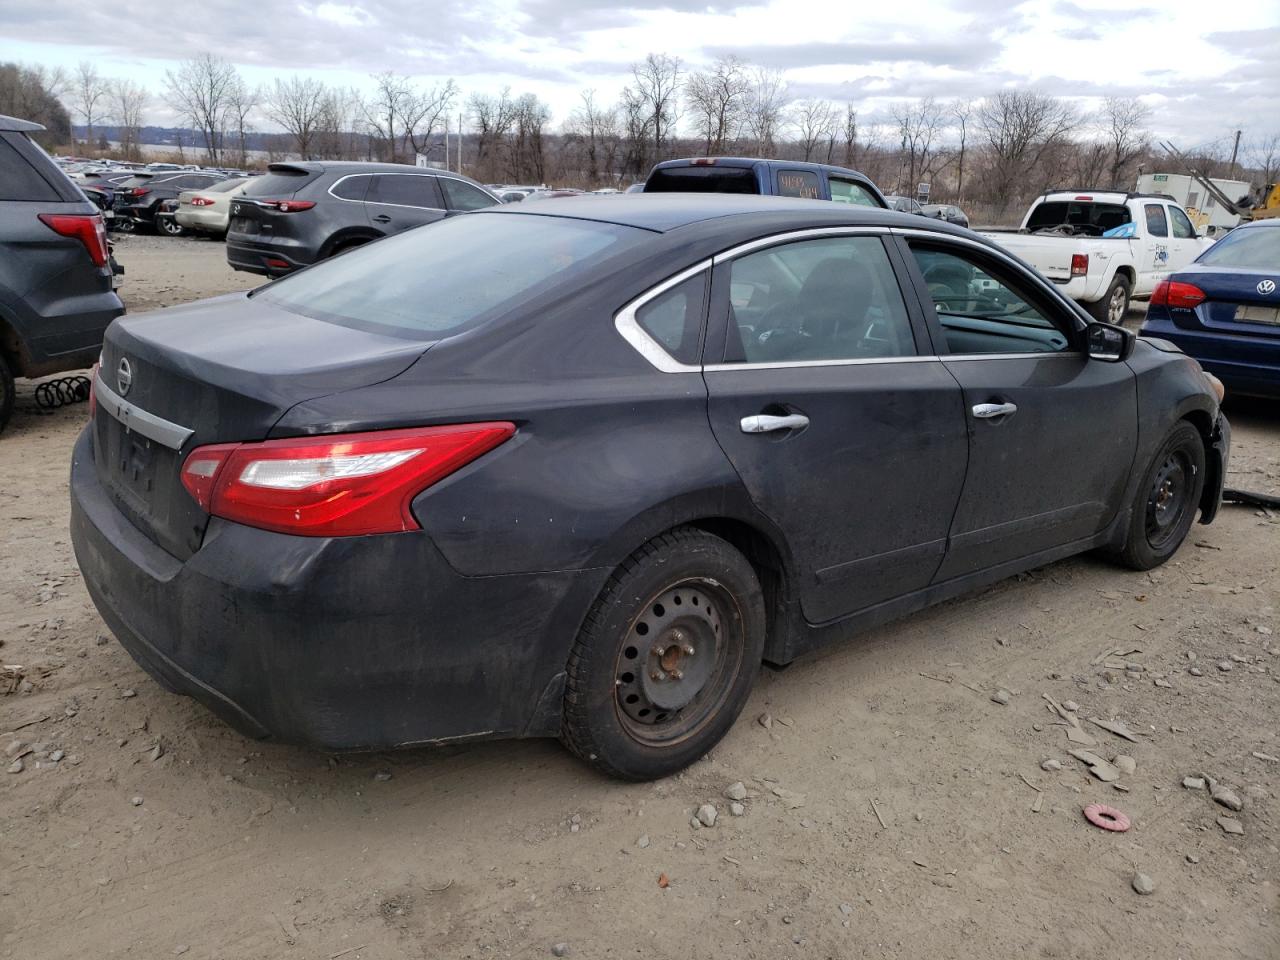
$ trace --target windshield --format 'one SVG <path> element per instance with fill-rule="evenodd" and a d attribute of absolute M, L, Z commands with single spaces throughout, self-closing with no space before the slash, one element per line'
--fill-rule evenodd
<path fill-rule="evenodd" d="M 1280 274 L 1280 227 L 1267 227 L 1236 229 L 1210 247 L 1198 260 L 1199 264 L 1250 269 Z"/>
<path fill-rule="evenodd" d="M 596 264 L 636 245 L 651 233 L 635 228 L 598 222 L 532 215 L 496 215 L 477 213 L 444 220 L 367 245 L 263 288 L 257 296 L 302 315 L 371 331 L 433 340 L 458 333 L 499 315 L 559 285 L 569 286 Z"/>

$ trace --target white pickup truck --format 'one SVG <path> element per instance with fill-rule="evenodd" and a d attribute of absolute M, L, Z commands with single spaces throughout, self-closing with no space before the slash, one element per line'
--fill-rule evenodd
<path fill-rule="evenodd" d="M 1160 280 L 1194 260 L 1213 241 L 1200 237 L 1184 209 L 1167 196 L 1104 191 L 1048 191 L 1033 202 L 1018 231 L 988 230 L 981 234 L 1030 264 L 1098 320 L 1118 324 L 1124 319 L 1131 298 L 1148 299 Z"/>

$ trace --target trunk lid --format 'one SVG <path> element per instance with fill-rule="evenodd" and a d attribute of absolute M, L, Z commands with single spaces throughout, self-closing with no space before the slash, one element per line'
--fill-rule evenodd
<path fill-rule="evenodd" d="M 1194 284 L 1205 294 L 1205 299 L 1194 311 L 1171 310 L 1170 315 L 1178 326 L 1215 333 L 1280 340 L 1280 264 L 1270 273 L 1250 268 L 1235 268 L 1219 266 L 1182 271 L 1170 277 L 1170 281 Z M 1263 293 L 1258 286 L 1270 280 L 1273 285 L 1271 293 Z"/>
<path fill-rule="evenodd" d="M 115 403 L 102 390 L 93 429 L 98 478 L 112 499 L 138 529 L 180 560 L 189 557 L 200 545 L 208 518 L 182 485 L 179 472 L 185 457 L 197 446 L 214 443 L 263 440 L 284 413 L 297 403 L 387 380 L 406 370 L 430 344 L 361 331 L 296 314 L 241 293 L 148 314 L 121 318 L 108 329 L 103 348 L 101 382 L 125 406 L 121 416 L 110 412 Z M 140 422 L 155 417 L 163 424 L 159 430 Z"/>

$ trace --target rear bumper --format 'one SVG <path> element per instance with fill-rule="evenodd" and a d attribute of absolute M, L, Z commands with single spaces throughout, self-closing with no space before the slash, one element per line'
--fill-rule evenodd
<path fill-rule="evenodd" d="M 1230 395 L 1235 394 L 1266 397 L 1280 397 L 1280 340 L 1254 337 L 1248 338 L 1187 330 L 1167 321 L 1159 320 L 1145 323 L 1141 334 L 1158 337 L 1169 341 L 1200 363 L 1202 367 L 1222 380 Z"/>
<path fill-rule="evenodd" d="M 178 224 L 188 229 L 201 232 L 222 234 L 228 229 L 228 217 L 225 211 L 217 212 L 188 206 L 184 207 L 180 206 L 176 212 L 175 219 Z"/>
<path fill-rule="evenodd" d="M 249 272 L 274 277 L 282 276 L 314 262 L 316 258 L 316 252 L 305 249 L 295 242 L 285 243 L 278 242 L 266 243 L 251 240 L 244 234 L 228 234 L 226 240 L 227 263 L 235 270 Z"/>
<path fill-rule="evenodd" d="M 461 577 L 446 563 L 425 533 L 330 539 L 283 536 L 214 519 L 199 550 L 183 563 L 143 536 L 114 505 L 98 478 L 88 429 L 76 443 L 71 470 L 71 538 L 86 587 L 106 623 L 135 660 L 168 690 L 194 697 L 243 733 L 334 750 L 375 749 L 469 738 L 553 734 L 557 731 L 567 651 L 596 588 L 588 571 L 477 578 Z"/>

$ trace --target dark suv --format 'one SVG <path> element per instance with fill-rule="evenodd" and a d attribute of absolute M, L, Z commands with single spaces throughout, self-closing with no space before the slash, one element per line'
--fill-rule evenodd
<path fill-rule="evenodd" d="M 498 197 L 471 179 L 449 172 L 399 164 L 352 162 L 271 163 L 267 171 L 232 202 L 226 245 L 228 263 L 235 269 L 276 277 L 373 240 L 453 215 L 498 204 Z"/>
<path fill-rule="evenodd" d="M 204 189 L 225 179 L 226 175 L 215 172 L 177 171 L 139 172 L 116 187 L 114 193 L 115 224 L 117 229 L 148 228 L 179 236 L 183 231 L 171 218 L 164 220 L 156 217 L 164 200 L 175 200 L 182 191 Z"/>
<path fill-rule="evenodd" d="M 702 157 L 664 161 L 654 166 L 643 186 L 643 193 L 704 192 L 782 196 L 833 201 L 856 205 L 882 208 L 887 205 L 873 182 L 862 173 L 829 164 L 740 157 Z"/>
<path fill-rule="evenodd" d="M 5 426 L 14 406 L 14 376 L 34 377 L 91 366 L 99 354 L 106 326 L 125 309 L 113 289 L 108 246 L 101 212 L 27 134 L 44 129 L 41 125 L 0 115 L 0 430 Z"/>

